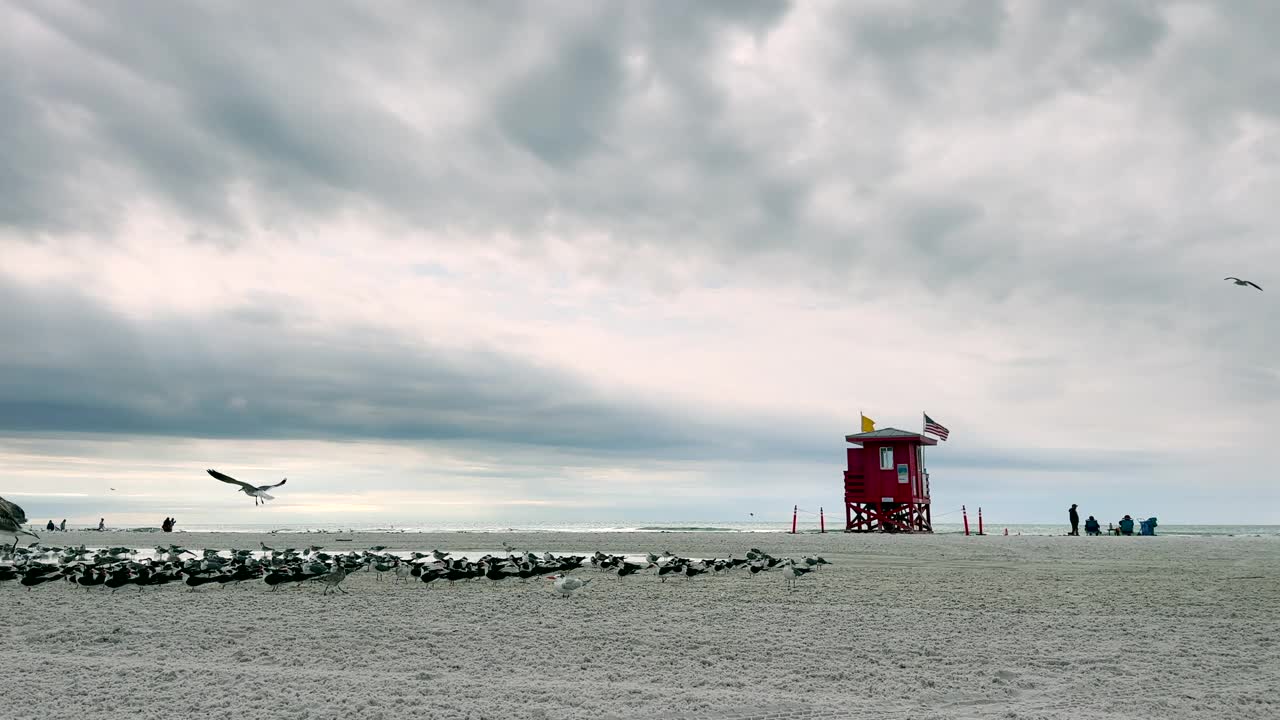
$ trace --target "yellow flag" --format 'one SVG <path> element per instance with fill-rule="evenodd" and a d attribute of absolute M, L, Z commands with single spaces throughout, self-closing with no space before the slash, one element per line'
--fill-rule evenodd
<path fill-rule="evenodd" d="M 861 432 L 873 432 L 875 429 L 875 421 L 861 414 Z"/>

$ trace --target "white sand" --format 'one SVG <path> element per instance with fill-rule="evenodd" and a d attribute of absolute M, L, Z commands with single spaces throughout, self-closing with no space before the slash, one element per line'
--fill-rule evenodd
<path fill-rule="evenodd" d="M 562 600 L 545 581 L 495 588 L 482 581 L 427 587 L 356 573 L 344 585 L 350 594 L 322 597 L 320 586 L 269 593 L 263 584 L 187 591 L 182 585 L 113 594 L 53 582 L 29 592 L 14 582 L 0 584 L 8 620 L 0 631 L 0 659 L 8 680 L 0 685 L 0 718 L 228 718 L 233 720 L 327 718 L 580 718 L 743 717 L 1009 718 L 1279 718 L 1280 701 L 1280 541 L 1248 538 L 1093 538 L 724 534 L 355 535 L 352 543 L 334 543 L 335 536 L 69 533 L 46 538 L 53 543 L 149 547 L 169 540 L 191 547 L 323 546 L 339 551 L 381 544 L 396 549 L 497 549 L 503 540 L 535 550 L 671 551 L 688 556 L 740 556 L 752 544 L 776 555 L 822 554 L 833 563 L 787 594 L 777 574 L 719 576 L 659 583 L 650 575 L 620 579 L 585 568 L 580 575 L 597 579 L 572 600 Z"/>

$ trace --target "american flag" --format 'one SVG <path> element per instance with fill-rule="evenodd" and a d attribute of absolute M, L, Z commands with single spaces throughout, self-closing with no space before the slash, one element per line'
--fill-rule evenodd
<path fill-rule="evenodd" d="M 945 427 L 935 421 L 926 414 L 924 414 L 924 432 L 935 435 L 944 441 L 948 438 L 949 430 Z"/>

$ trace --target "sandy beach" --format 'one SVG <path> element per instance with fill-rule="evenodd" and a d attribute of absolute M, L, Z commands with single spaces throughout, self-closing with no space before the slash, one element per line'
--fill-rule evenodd
<path fill-rule="evenodd" d="M 660 583 L 649 573 L 621 579 L 585 567 L 577 573 L 594 581 L 572 599 L 561 599 L 545 581 L 490 587 L 486 581 L 427 586 L 356 572 L 344 585 L 349 594 L 322 596 L 320 586 L 270 593 L 261 582 L 189 592 L 182 585 L 117 593 L 53 583 L 28 591 L 13 581 L 0 586 L 7 614 L 2 640 L 8 680 L 0 688 L 0 716 L 17 719 L 50 717 L 168 719 L 180 717 L 292 720 L 331 718 L 1154 718 L 1274 718 L 1280 714 L 1280 543 L 1271 538 L 1118 538 L 806 535 L 689 533 L 304 535 L 71 533 L 46 537 L 48 544 L 147 547 L 170 541 L 189 547 L 321 546 L 339 552 L 386 544 L 390 550 L 498 551 L 504 541 L 533 551 L 630 553 L 667 550 L 689 557 L 738 555 L 755 545 L 776 556 L 824 555 L 833 564 L 802 579 L 796 592 L 787 592 L 776 572 L 751 578 L 745 572 Z"/>

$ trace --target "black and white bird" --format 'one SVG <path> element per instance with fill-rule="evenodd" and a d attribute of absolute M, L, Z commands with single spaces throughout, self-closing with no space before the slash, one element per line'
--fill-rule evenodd
<path fill-rule="evenodd" d="M 803 558 L 803 560 L 806 566 L 813 569 L 818 569 L 820 566 L 830 564 L 830 563 L 820 556 L 807 556 Z"/>
<path fill-rule="evenodd" d="M 1262 291 L 1261 287 L 1251 281 L 1233 277 L 1228 277 L 1223 280 L 1232 281 L 1236 286 L 1252 287 L 1260 291 Z"/>
<path fill-rule="evenodd" d="M 796 581 L 812 570 L 808 567 L 801 567 L 795 563 L 795 561 L 789 559 L 783 563 L 783 575 L 785 584 L 789 589 L 794 590 Z"/>
<path fill-rule="evenodd" d="M 339 562 L 334 564 L 333 568 L 323 575 L 319 576 L 320 581 L 326 585 L 322 595 L 327 595 L 332 590 L 336 590 L 346 595 L 346 591 L 341 587 L 341 583 L 349 573 L 346 568 L 342 563 Z"/>
<path fill-rule="evenodd" d="M 268 500 L 275 498 L 266 491 L 274 488 L 282 486 L 287 482 L 287 477 L 277 484 L 258 486 L 254 486 L 231 477 L 211 468 L 206 471 L 213 477 L 225 483 L 232 484 L 240 486 L 240 491 L 245 493 L 255 499 L 255 505 L 264 504 Z"/>
<path fill-rule="evenodd" d="M 38 539 L 37 535 L 23 527 L 28 521 L 24 511 L 21 507 L 0 497 L 0 532 L 12 533 L 14 537 L 14 552 L 17 548 L 17 535 L 24 534 Z"/>

